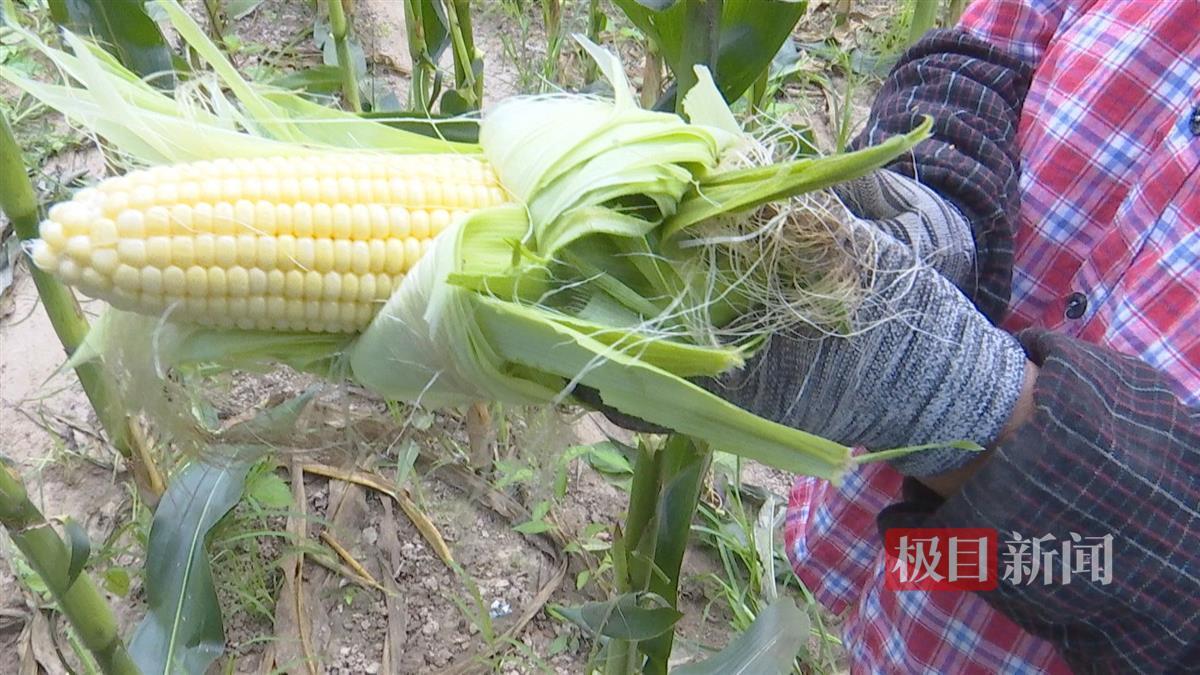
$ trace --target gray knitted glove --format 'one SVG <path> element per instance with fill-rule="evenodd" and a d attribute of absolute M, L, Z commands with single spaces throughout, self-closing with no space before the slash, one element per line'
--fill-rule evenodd
<path fill-rule="evenodd" d="M 1012 413 L 1022 386 L 1026 356 L 1014 337 L 994 327 L 948 279 L 929 265 L 918 262 L 911 248 L 871 222 L 850 218 L 850 243 L 858 259 L 867 261 L 861 279 L 869 294 L 854 316 L 851 337 L 831 337 L 812 334 L 775 334 L 745 368 L 709 388 L 730 401 L 761 416 L 850 445 L 862 445 L 873 450 L 965 439 L 986 446 L 994 441 Z M 919 478 L 955 469 L 970 461 L 975 454 L 950 447 L 918 452 L 893 461 L 897 470 Z M 912 242 L 923 242 L 920 228 L 905 227 L 900 233 L 908 233 Z M 902 225 L 929 220 L 900 218 L 891 221 Z M 953 245 L 935 245 L 933 252 L 954 249 Z M 941 234 L 931 232 L 929 240 L 940 241 Z"/>
<path fill-rule="evenodd" d="M 970 225 L 957 208 L 926 186 L 906 176 L 884 169 L 838 185 L 833 189 L 851 212 L 910 247 L 918 259 L 932 266 L 960 288 L 965 288 L 974 275 L 975 245 Z"/>

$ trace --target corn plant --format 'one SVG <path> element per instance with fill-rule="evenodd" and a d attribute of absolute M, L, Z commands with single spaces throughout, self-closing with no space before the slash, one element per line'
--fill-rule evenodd
<path fill-rule="evenodd" d="M 483 63 L 481 54 L 474 45 L 473 27 L 469 0 L 404 0 L 405 17 L 408 45 L 412 63 L 409 104 L 412 111 L 428 116 L 432 114 L 439 99 L 441 112 L 448 115 L 461 114 L 480 109 L 483 93 Z M 443 92 L 438 63 L 446 49 L 451 49 L 454 63 L 454 87 Z"/>
<path fill-rule="evenodd" d="M 83 569 L 88 557 L 87 539 L 77 524 L 69 543 L 63 540 L 37 508 L 30 502 L 24 487 L 13 469 L 0 464 L 0 524 L 7 529 L 12 540 L 44 583 L 60 609 L 70 622 L 84 647 L 89 651 L 102 671 L 109 675 L 140 675 L 138 671 L 118 633 L 116 619 L 100 592 Z"/>
<path fill-rule="evenodd" d="M 348 106 L 355 112 L 362 112 L 362 106 L 359 93 L 357 73 L 351 56 L 349 40 L 349 24 L 346 12 L 346 3 L 342 0 L 328 0 L 328 7 L 331 37 L 334 41 L 337 55 L 337 63 L 341 72 L 342 82 L 342 91 Z"/>
<path fill-rule="evenodd" d="M 117 631 L 115 618 L 103 597 L 83 569 L 88 557 L 87 536 L 76 526 L 69 543 L 65 543 L 41 513 L 30 501 L 16 471 L 0 462 L 0 523 L 44 583 L 103 672 L 124 675 L 138 673 Z M 0 207 L 13 223 L 22 241 L 37 238 L 37 203 L 22 162 L 21 155 L 6 118 L 0 115 Z M 33 270 L 33 278 L 52 325 L 69 354 L 80 346 L 89 328 L 70 289 L 40 270 Z M 75 370 L 113 444 L 128 456 L 129 423 L 109 376 L 95 364 L 85 364 Z"/>

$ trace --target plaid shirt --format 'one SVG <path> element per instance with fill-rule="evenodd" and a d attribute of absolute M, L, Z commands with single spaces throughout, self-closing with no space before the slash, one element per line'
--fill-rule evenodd
<path fill-rule="evenodd" d="M 907 130 L 922 113 L 935 116 L 935 137 L 891 169 L 917 177 L 954 202 L 972 223 L 977 247 L 977 280 L 966 291 L 992 320 L 1020 335 L 1031 359 L 1042 367 L 1034 395 L 1036 417 L 1003 445 L 959 494 L 945 503 L 885 465 L 867 464 L 840 487 L 802 477 L 794 484 L 786 530 L 789 554 L 801 578 L 823 604 L 843 617 L 854 672 L 1069 672 L 1180 671 L 1200 665 L 1200 350 L 1200 3 L 1190 0 L 975 0 L 958 30 L 933 32 L 906 54 L 882 88 L 861 144 Z M 1012 586 L 985 593 L 886 591 L 880 528 L 897 525 L 984 527 L 1030 535 L 1113 534 L 1115 579 L 1110 587 L 1074 582 L 1068 586 Z"/>

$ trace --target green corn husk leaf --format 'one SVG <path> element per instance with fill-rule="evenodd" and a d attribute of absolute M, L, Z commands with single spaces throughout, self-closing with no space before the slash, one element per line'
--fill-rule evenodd
<path fill-rule="evenodd" d="M 158 0 L 176 30 L 213 70 L 209 82 L 198 78 L 188 90 L 193 96 L 174 99 L 146 84 L 100 48 L 68 32 L 63 33 L 74 55 L 46 46 L 33 33 L 14 27 L 26 40 L 81 86 L 49 85 L 32 80 L 0 65 L 0 76 L 104 138 L 118 150 L 145 164 L 164 164 L 225 157 L 242 157 L 310 155 L 320 151 L 355 149 L 407 153 L 451 152 L 478 155 L 478 145 L 452 142 L 394 128 L 380 122 L 318 106 L 283 89 L 250 83 L 243 79 L 203 31 L 173 0 Z M 240 108 L 230 105 L 212 77 L 230 89 Z"/>

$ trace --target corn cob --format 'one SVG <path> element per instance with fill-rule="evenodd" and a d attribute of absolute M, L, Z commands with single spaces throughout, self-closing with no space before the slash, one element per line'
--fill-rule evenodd
<path fill-rule="evenodd" d="M 218 160 L 141 170 L 107 180 L 50 209 L 31 252 L 35 264 L 89 296 L 102 299 L 118 308 L 216 327 L 317 332 L 354 332 L 363 330 L 405 274 L 428 249 L 436 235 L 467 212 L 508 201 L 489 165 L 478 159 L 448 155 L 392 155 L 349 153 L 332 155 Z"/>

